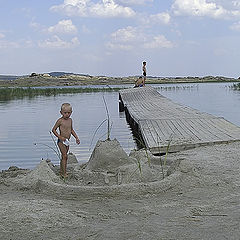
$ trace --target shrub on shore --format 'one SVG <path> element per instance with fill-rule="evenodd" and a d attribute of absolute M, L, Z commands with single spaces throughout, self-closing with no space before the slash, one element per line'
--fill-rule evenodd
<path fill-rule="evenodd" d="M 90 88 L 92 87 L 84 88 L 32 88 L 28 87 L 30 88 L 0 88 L 0 101 L 7 101 L 15 99 L 19 99 L 27 97 L 28 98 L 33 98 L 37 96 L 54 96 L 60 94 L 72 94 L 88 92 L 97 92 L 114 91 L 118 91 L 122 88 L 113 88 L 109 87 L 99 88 Z"/>
<path fill-rule="evenodd" d="M 240 83 L 235 83 L 230 87 L 234 90 L 240 90 Z"/>

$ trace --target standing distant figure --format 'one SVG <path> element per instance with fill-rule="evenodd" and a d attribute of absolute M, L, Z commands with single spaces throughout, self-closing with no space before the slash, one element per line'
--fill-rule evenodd
<path fill-rule="evenodd" d="M 145 86 L 146 76 L 147 75 L 146 70 L 146 63 L 144 60 L 142 68 L 143 72 L 143 86 Z"/>

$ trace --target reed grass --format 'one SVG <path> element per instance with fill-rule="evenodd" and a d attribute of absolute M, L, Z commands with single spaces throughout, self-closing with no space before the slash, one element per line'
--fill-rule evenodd
<path fill-rule="evenodd" d="M 228 87 L 232 89 L 235 90 L 240 90 L 240 83 L 235 83 L 231 86 Z"/>
<path fill-rule="evenodd" d="M 151 161 L 150 157 L 148 153 L 148 149 L 145 144 L 143 140 L 141 139 L 143 138 L 136 138 L 136 140 L 141 147 L 142 148 L 144 149 L 147 159 L 149 167 L 151 166 Z"/>
<path fill-rule="evenodd" d="M 112 88 L 108 86 L 107 87 L 101 88 L 93 88 L 89 87 L 79 88 L 29 88 L 0 88 L 0 100 L 3 101 L 7 101 L 17 99 L 29 98 L 33 98 L 39 96 L 55 96 L 59 94 L 71 94 L 82 93 L 101 92 L 118 91 L 123 88 Z"/>
<path fill-rule="evenodd" d="M 166 165 L 167 159 L 167 158 L 169 151 L 172 140 L 172 133 L 170 136 L 166 150 L 164 161 L 164 167 Z"/>
<path fill-rule="evenodd" d="M 176 86 L 160 86 L 156 87 L 156 89 L 161 90 L 167 91 L 171 91 L 186 90 L 193 90 L 198 89 L 198 85 L 190 85 L 184 86 L 178 85 Z"/>
<path fill-rule="evenodd" d="M 53 136 L 51 131 L 49 131 L 49 133 L 54 144 L 54 147 L 51 146 L 47 144 L 37 142 L 33 144 L 36 145 L 34 146 L 41 145 L 47 147 L 47 148 L 52 150 L 56 155 L 61 162 L 61 155 L 59 149 Z"/>
<path fill-rule="evenodd" d="M 103 99 L 106 112 L 107 118 L 107 140 L 110 140 L 110 129 L 111 131 L 110 122 L 110 118 L 108 109 L 106 101 L 104 97 L 104 96 L 103 94 Z"/>
<path fill-rule="evenodd" d="M 138 167 L 141 177 L 142 177 L 142 168 L 141 163 L 139 159 L 137 159 L 137 163 Z"/>
<path fill-rule="evenodd" d="M 49 133 L 53 142 L 55 147 L 57 151 L 57 153 L 56 153 L 59 159 L 60 161 L 61 159 L 61 155 L 58 147 L 56 141 L 53 136 L 52 132 L 50 130 Z"/>
<path fill-rule="evenodd" d="M 159 159 L 162 172 L 162 174 L 163 180 L 165 178 L 164 171 L 164 166 L 162 165 L 164 165 L 162 161 L 160 147 L 160 138 L 158 134 L 157 135 L 157 143 L 158 145 Z"/>
<path fill-rule="evenodd" d="M 162 171 L 163 180 L 165 178 L 164 169 L 166 167 L 167 157 L 169 152 L 170 146 L 172 139 L 172 133 L 170 136 L 167 147 L 165 153 L 164 161 L 162 161 L 160 147 L 159 139 L 160 139 L 158 134 L 157 133 L 158 139 L 158 144 L 159 158 Z"/>
<path fill-rule="evenodd" d="M 104 95 L 102 96 L 103 98 L 104 105 L 106 112 L 106 114 L 107 118 L 102 121 L 99 125 L 94 132 L 93 137 L 92 137 L 90 145 L 89 150 L 91 150 L 91 147 L 94 139 L 98 131 L 105 122 L 107 122 L 107 132 L 103 134 L 105 135 L 100 136 L 100 138 L 99 138 L 100 140 L 103 136 L 107 135 L 107 139 L 105 140 L 110 140 L 110 135 L 112 127 L 112 125 L 113 123 L 110 124 L 110 117 L 109 112 L 106 101 Z"/>
<path fill-rule="evenodd" d="M 56 155 L 59 159 L 60 161 L 61 159 L 61 158 L 58 152 L 59 151 L 57 151 L 52 147 L 47 144 L 37 142 L 33 144 L 36 146 L 39 145 L 45 146 L 47 148 L 52 150 Z"/>

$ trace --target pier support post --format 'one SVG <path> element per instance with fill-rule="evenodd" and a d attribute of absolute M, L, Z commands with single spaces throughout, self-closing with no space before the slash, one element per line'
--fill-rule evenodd
<path fill-rule="evenodd" d="M 124 106 L 123 102 L 121 98 L 121 96 L 119 93 L 119 112 L 123 112 L 124 110 Z"/>

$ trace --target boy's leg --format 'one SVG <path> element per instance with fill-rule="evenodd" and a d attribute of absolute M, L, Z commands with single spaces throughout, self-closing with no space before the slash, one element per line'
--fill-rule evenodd
<path fill-rule="evenodd" d="M 69 146 L 65 146 L 62 142 L 59 142 L 58 144 L 61 154 L 61 158 L 62 156 L 60 163 L 60 173 L 62 176 L 66 176 L 67 160 L 67 153 L 69 149 Z"/>

